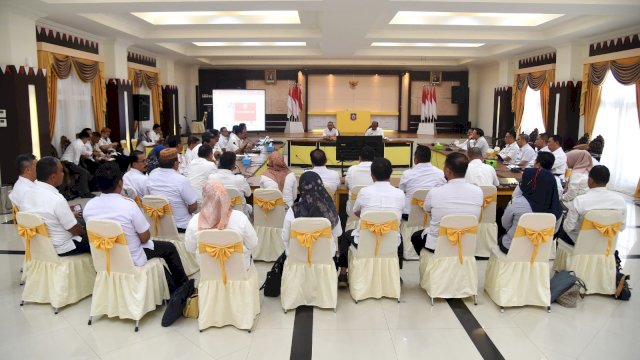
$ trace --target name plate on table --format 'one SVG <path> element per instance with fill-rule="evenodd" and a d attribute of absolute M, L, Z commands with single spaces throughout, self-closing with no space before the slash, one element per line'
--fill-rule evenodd
<path fill-rule="evenodd" d="M 513 187 L 517 186 L 519 183 L 517 179 L 513 178 L 498 178 L 500 186 Z"/>

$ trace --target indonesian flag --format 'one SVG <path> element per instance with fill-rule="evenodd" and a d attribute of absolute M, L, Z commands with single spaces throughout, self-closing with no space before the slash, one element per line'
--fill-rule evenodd
<path fill-rule="evenodd" d="M 290 119 L 294 116 L 295 116 L 295 110 L 297 107 L 294 97 L 293 92 L 293 86 L 290 86 L 288 91 L 287 108 L 287 118 Z"/>
<path fill-rule="evenodd" d="M 423 86 L 422 91 L 421 108 L 421 112 L 420 116 L 421 122 L 424 122 L 427 117 L 427 101 L 428 101 L 427 97 L 427 93 L 426 86 Z"/>
<path fill-rule="evenodd" d="M 435 87 L 431 87 L 430 106 L 430 117 L 434 122 L 437 118 L 437 110 L 436 93 L 436 89 Z"/>
<path fill-rule="evenodd" d="M 299 84 L 296 84 L 293 89 L 293 98 L 295 102 L 295 107 L 294 111 L 295 115 L 294 116 L 298 121 L 303 110 L 302 97 L 302 92 L 300 87 Z"/>

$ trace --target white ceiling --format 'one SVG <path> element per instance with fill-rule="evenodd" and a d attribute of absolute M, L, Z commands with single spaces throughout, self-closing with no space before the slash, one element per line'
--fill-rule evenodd
<path fill-rule="evenodd" d="M 180 62 L 204 64 L 219 67 L 239 66 L 243 67 L 275 65 L 284 66 L 352 66 L 455 67 L 484 63 L 573 42 L 583 42 L 587 47 L 589 41 L 620 31 L 636 31 L 640 26 L 640 0 L 547 0 L 525 1 L 487 0 L 296 0 L 214 1 L 194 0 L 181 2 L 165 0 L 138 0 L 134 2 L 118 0 L 9 0 L 17 6 L 42 16 L 40 22 L 61 24 L 106 39 L 122 39 L 131 43 L 132 47 L 173 57 Z M 130 13 L 133 12 L 206 11 L 263 11 L 267 10 L 294 10 L 299 12 L 300 24 L 276 25 L 154 25 Z M 529 27 L 515 26 L 394 25 L 390 23 L 398 11 L 565 14 L 540 25 Z M 192 42 L 231 42 L 236 43 L 254 41 L 274 43 L 281 42 L 305 42 L 306 46 L 275 47 L 271 46 L 218 46 L 210 47 L 196 46 Z M 478 47 L 421 47 L 371 46 L 372 42 L 396 43 L 483 43 Z"/>

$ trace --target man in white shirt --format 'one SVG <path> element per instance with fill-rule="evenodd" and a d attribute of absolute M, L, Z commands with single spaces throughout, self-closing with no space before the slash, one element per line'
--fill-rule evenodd
<path fill-rule="evenodd" d="M 339 134 L 338 130 L 335 127 L 333 121 L 328 121 L 327 126 L 323 131 L 323 138 L 328 139 L 335 139 Z"/>
<path fill-rule="evenodd" d="M 406 221 L 411 208 L 411 201 L 415 191 L 421 189 L 430 189 L 446 184 L 443 171 L 437 168 L 430 163 L 431 157 L 431 151 L 428 146 L 421 145 L 417 145 L 414 155 L 414 167 L 403 172 L 399 185 L 399 189 L 405 192 L 405 203 L 403 213 L 403 217 Z"/>
<path fill-rule="evenodd" d="M 371 176 L 374 183 L 360 190 L 358 197 L 353 207 L 354 215 L 358 217 L 370 211 L 392 211 L 397 217 L 398 227 L 400 224 L 405 201 L 405 195 L 403 191 L 392 186 L 389 181 L 393 170 L 390 160 L 383 158 L 375 158 L 371 164 Z M 340 267 L 340 274 L 338 280 L 339 286 L 348 286 L 347 272 L 348 262 L 348 250 L 350 245 L 358 246 L 359 238 L 359 224 L 355 229 L 345 232 L 339 241 L 340 253 L 338 263 Z M 402 268 L 402 255 L 403 251 L 401 237 L 398 236 L 397 244 L 398 248 L 398 256 L 400 260 L 400 268 Z"/>
<path fill-rule="evenodd" d="M 254 144 L 247 139 L 247 131 L 246 124 L 242 123 L 233 127 L 233 133 L 230 135 L 229 140 L 227 147 L 227 151 L 232 151 L 238 154 L 243 154 L 249 150 L 253 149 Z"/>
<path fill-rule="evenodd" d="M 153 144 L 162 144 L 163 140 L 164 140 L 163 137 L 161 127 L 159 124 L 154 124 L 152 129 L 153 130 L 148 133 L 149 138 Z"/>
<path fill-rule="evenodd" d="M 251 189 L 246 179 L 241 175 L 232 173 L 236 168 L 236 155 L 234 152 L 226 151 L 221 155 L 219 163 L 218 170 L 208 177 L 210 178 L 208 179 L 217 181 L 223 184 L 227 188 L 234 188 L 244 195 L 242 199 L 244 207 L 244 211 L 245 215 L 250 216 L 252 212 L 252 208 L 251 205 L 246 204 L 246 199 L 252 195 Z"/>
<path fill-rule="evenodd" d="M 502 159 L 503 163 L 509 165 L 514 165 L 519 163 L 518 159 L 520 155 L 520 148 L 516 142 L 516 135 L 515 130 L 511 129 L 506 131 L 504 139 L 506 145 L 499 153 L 499 157 Z"/>
<path fill-rule="evenodd" d="M 92 176 L 88 170 L 80 166 L 79 165 L 81 157 L 91 157 L 92 153 L 86 151 L 85 145 L 89 140 L 90 136 L 84 132 L 78 133 L 78 138 L 67 147 L 61 158 L 62 163 L 67 168 L 71 175 L 79 175 L 78 182 L 74 184 L 73 189 L 75 191 L 83 198 L 91 198 L 96 195 L 91 194 L 89 188 L 89 181 Z"/>
<path fill-rule="evenodd" d="M 474 128 L 469 128 L 467 132 L 467 137 L 465 141 L 456 145 L 454 144 L 456 146 L 461 149 L 466 150 L 468 149 L 469 143 L 472 139 L 473 141 L 473 132 Z"/>
<path fill-rule="evenodd" d="M 434 252 L 436 247 L 439 230 L 439 225 L 442 218 L 447 215 L 457 215 L 466 214 L 473 215 L 479 218 L 481 213 L 481 208 L 484 200 L 482 191 L 479 187 L 469 183 L 464 178 L 469 163 L 467 158 L 464 154 L 458 153 L 450 153 L 445 160 L 444 171 L 445 176 L 448 180 L 447 184 L 431 190 L 428 194 L 425 200 L 424 209 L 429 215 L 429 227 L 412 235 L 411 241 L 418 255 L 424 247 L 429 252 Z"/>
<path fill-rule="evenodd" d="M 200 147 L 198 151 L 198 158 L 194 159 L 190 164 L 187 178 L 192 188 L 195 192 L 197 196 L 197 200 L 200 205 L 202 202 L 202 189 L 209 176 L 215 172 L 217 168 L 213 159 L 213 150 L 209 145 L 205 144 Z"/>
<path fill-rule="evenodd" d="M 378 122 L 377 121 L 373 121 L 370 127 L 366 130 L 364 135 L 367 136 L 383 136 L 384 138 L 384 130 L 378 126 Z"/>
<path fill-rule="evenodd" d="M 37 178 L 36 169 L 37 160 L 33 154 L 21 154 L 16 158 L 18 172 L 19 176 L 11 191 L 8 196 L 11 202 L 18 210 L 22 210 L 22 204 L 24 196 L 32 189 Z"/>
<path fill-rule="evenodd" d="M 200 141 L 201 140 L 197 137 L 192 135 L 188 137 L 187 144 L 187 148 L 185 152 L 185 160 L 187 164 L 187 165 L 197 157 L 197 149 L 195 149 L 198 145 Z"/>
<path fill-rule="evenodd" d="M 490 165 L 484 163 L 482 154 L 479 148 L 475 147 L 470 149 L 467 151 L 469 162 L 466 171 L 465 179 L 470 183 L 478 186 L 489 185 L 499 186 L 499 181 L 495 169 Z"/>
<path fill-rule="evenodd" d="M 310 171 L 317 173 L 323 181 L 324 186 L 328 188 L 332 196 L 336 193 L 338 187 L 341 181 L 340 176 L 338 172 L 333 170 L 329 170 L 326 166 L 327 160 L 326 155 L 324 151 L 320 149 L 315 149 L 310 152 L 310 157 L 313 167 Z"/>
<path fill-rule="evenodd" d="M 563 224 L 563 231 L 560 231 L 558 235 L 562 240 L 571 245 L 575 245 L 581 227 L 586 213 L 591 210 L 616 210 L 620 215 L 621 225 L 619 231 L 625 230 L 626 214 L 626 203 L 624 198 L 616 192 L 607 190 L 606 186 L 610 178 L 610 173 L 607 167 L 602 165 L 596 165 L 589 171 L 588 185 L 590 189 L 584 194 L 575 197 L 573 201 L 569 203 L 567 215 Z"/>
<path fill-rule="evenodd" d="M 123 175 L 123 187 L 127 193 L 128 196 L 134 199 L 139 199 L 135 201 L 140 203 L 144 196 L 149 194 L 147 186 L 148 177 L 146 174 L 148 166 L 145 154 L 141 151 L 135 150 L 130 156 L 130 169 Z"/>
<path fill-rule="evenodd" d="M 229 130 L 225 127 L 221 127 L 219 132 L 220 136 L 220 138 L 218 142 L 218 144 L 220 148 L 223 152 L 226 151 L 229 141 Z"/>
<path fill-rule="evenodd" d="M 62 184 L 64 176 L 62 163 L 57 159 L 49 156 L 39 160 L 36 166 L 37 181 L 32 188 L 23 198 L 21 211 L 35 213 L 43 219 L 53 246 L 59 256 L 65 256 L 88 253 L 90 249 L 85 229 L 78 221 L 72 211 L 67 202 L 56 188 Z"/>
<path fill-rule="evenodd" d="M 553 166 L 550 172 L 564 180 L 565 173 L 567 169 L 567 165 L 566 163 L 567 159 L 566 154 L 563 149 L 561 145 L 562 137 L 558 135 L 550 135 L 547 144 L 549 151 L 553 153 L 555 157 L 555 161 Z"/>
<path fill-rule="evenodd" d="M 536 153 L 537 152 L 541 151 L 545 151 L 549 152 L 550 151 L 548 147 L 547 146 L 547 142 L 549 137 L 548 134 L 544 133 L 540 133 L 535 140 L 534 144 Z"/>
<path fill-rule="evenodd" d="M 468 149 L 475 147 L 480 149 L 482 155 L 483 154 L 484 155 L 490 147 L 485 137 L 484 136 L 484 132 L 482 129 L 478 128 L 474 128 L 472 134 L 472 138 L 469 142 L 468 145 Z"/>
<path fill-rule="evenodd" d="M 117 165 L 113 163 L 105 163 L 100 166 L 96 172 L 96 178 L 101 195 L 91 200 L 86 204 L 83 214 L 85 221 L 96 220 L 111 220 L 120 224 L 124 234 L 134 266 L 141 267 L 151 258 L 160 258 L 164 259 L 169 269 L 171 276 L 166 272 L 168 283 L 172 285 L 169 289 L 175 289 L 188 280 L 175 245 L 167 241 L 152 241 L 149 229 L 150 225 L 139 207 L 130 199 L 120 195 L 123 187 L 122 175 Z"/>
<path fill-rule="evenodd" d="M 529 139 L 528 135 L 523 133 L 518 136 L 517 143 L 520 149 L 518 160 L 518 165 L 523 168 L 528 167 L 532 167 L 535 163 L 536 157 L 536 153 L 534 149 L 528 144 Z"/>
<path fill-rule="evenodd" d="M 349 190 L 349 194 L 347 202 L 347 209 L 351 208 L 351 191 L 354 186 L 364 186 L 371 185 L 373 182 L 371 175 L 371 165 L 375 155 L 375 150 L 368 146 L 363 146 L 359 157 L 360 163 L 349 167 L 345 176 L 345 184 Z M 354 214 L 349 214 L 347 215 L 351 216 Z"/>
<path fill-rule="evenodd" d="M 184 233 L 193 213 L 197 210 L 197 196 L 187 180 L 184 176 L 180 175 L 177 171 L 179 165 L 176 149 L 169 148 L 161 150 L 159 160 L 159 168 L 155 169 L 149 176 L 148 183 L 148 190 L 150 195 L 158 195 L 166 197 L 172 209 L 178 232 Z"/>
<path fill-rule="evenodd" d="M 187 176 L 190 162 L 186 158 L 186 157 L 183 153 L 183 145 L 179 136 L 175 135 L 170 135 L 166 137 L 165 142 L 166 147 L 176 149 L 178 154 L 178 163 L 179 161 L 178 173 L 184 176 Z"/>
<path fill-rule="evenodd" d="M 110 139 L 110 135 L 111 131 L 109 127 L 104 127 L 103 129 L 102 127 L 100 134 L 100 138 L 98 142 L 98 145 L 103 153 L 108 154 L 112 152 L 115 152 L 115 148 L 116 148 L 118 144 L 116 143 L 112 143 Z"/>

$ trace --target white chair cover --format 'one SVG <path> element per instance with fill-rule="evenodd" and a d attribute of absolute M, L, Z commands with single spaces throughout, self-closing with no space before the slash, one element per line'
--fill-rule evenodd
<path fill-rule="evenodd" d="M 251 330 L 255 319 L 260 312 L 259 288 L 257 271 L 252 264 L 249 270 L 245 270 L 243 254 L 234 252 L 225 262 L 225 271 L 227 278 L 227 283 L 223 283 L 220 262 L 205 253 L 198 253 L 201 266 L 200 280 L 198 285 L 199 307 L 198 325 L 200 330 L 213 326 L 220 327 L 232 325 L 240 329 Z M 198 243 L 204 243 L 224 246 L 236 243 L 242 243 L 242 237 L 234 230 L 205 230 L 198 233 Z"/>
<path fill-rule="evenodd" d="M 232 187 L 225 187 L 226 190 L 230 200 L 232 201 L 233 209 L 245 213 L 244 204 L 245 203 L 240 200 L 244 199 L 244 195 L 240 193 L 241 192 L 237 189 Z M 234 203 L 234 199 L 240 199 L 239 204 L 238 202 Z"/>
<path fill-rule="evenodd" d="M 460 263 L 457 245 L 452 245 L 446 235 L 439 236 L 434 255 L 423 248 L 420 255 L 420 272 L 421 276 L 420 283 L 422 287 L 432 299 L 437 298 L 462 298 L 477 295 L 477 287 L 478 281 L 477 266 L 475 258 L 476 234 L 466 232 L 462 237 L 462 264 Z M 439 226 L 454 229 L 459 229 L 477 226 L 478 222 L 476 217 L 472 215 L 446 215 L 442 219 Z"/>
<path fill-rule="evenodd" d="M 359 185 L 353 187 L 348 194 L 348 198 L 346 206 L 346 211 L 348 216 L 345 227 L 345 232 L 356 228 L 358 219 L 353 213 L 353 207 L 357 198 L 357 196 L 360 190 L 366 186 Z"/>
<path fill-rule="evenodd" d="M 301 305 L 308 305 L 323 308 L 337 308 L 337 271 L 332 257 L 331 246 L 332 237 L 319 237 L 312 246 L 312 260 L 310 265 L 308 261 L 308 250 L 300 244 L 296 238 L 289 240 L 289 256 L 285 262 L 283 272 L 281 287 L 281 303 L 285 312 L 290 309 L 294 309 Z M 324 218 L 297 218 L 291 224 L 291 230 L 299 232 L 311 232 L 331 227 L 330 222 Z"/>
<path fill-rule="evenodd" d="M 380 237 L 379 254 L 375 256 L 376 236 L 365 228 L 361 228 L 359 237 L 358 248 L 351 246 L 349 253 L 349 288 L 352 298 L 356 301 L 368 298 L 377 298 L 386 297 L 399 299 L 401 290 L 399 262 L 397 252 L 398 231 L 392 230 Z M 382 223 L 397 220 L 397 215 L 389 211 L 370 211 L 361 215 L 361 219 L 373 223 Z"/>
<path fill-rule="evenodd" d="M 571 246 L 562 240 L 558 241 L 558 247 L 553 267 L 554 271 L 567 270 L 574 271 L 577 277 L 583 280 L 587 288 L 587 294 L 615 294 L 616 269 L 614 253 L 617 243 L 618 233 L 613 239 L 608 256 L 605 255 L 608 245 L 608 239 L 595 229 L 580 230 L 575 246 Z M 590 210 L 583 218 L 604 225 L 614 224 L 622 221 L 619 212 L 612 210 Z"/>
<path fill-rule="evenodd" d="M 332 193 L 332 189 L 329 186 L 325 185 L 324 186 L 324 187 L 327 192 L 331 198 L 331 199 L 335 201 L 336 192 L 334 190 Z"/>
<path fill-rule="evenodd" d="M 199 271 L 199 265 L 194 254 L 186 250 L 183 234 L 178 233 L 176 224 L 172 213 L 166 214 L 159 219 L 158 224 L 158 231 L 156 235 L 153 219 L 142 209 L 150 225 L 150 230 L 153 240 L 169 241 L 176 247 L 182 263 L 186 275 L 189 276 Z M 170 204 L 164 196 L 160 196 L 146 195 L 142 200 L 143 205 L 149 206 L 155 208 L 159 208 Z"/>
<path fill-rule="evenodd" d="M 22 302 L 49 303 L 56 309 L 75 303 L 91 294 L 94 280 L 96 276 L 89 254 L 85 254 L 62 257 L 58 256 L 49 237 L 37 234 L 30 240 L 30 248 L 31 258 L 26 269 L 26 279 L 22 295 Z M 16 216 L 18 225 L 31 228 L 45 224 L 42 218 L 36 214 L 24 212 L 18 212 Z"/>
<path fill-rule="evenodd" d="M 253 259 L 264 261 L 275 261 L 285 250 L 282 238 L 282 230 L 285 213 L 283 204 L 276 204 L 272 210 L 266 211 L 256 204 L 256 198 L 272 201 L 271 200 L 283 199 L 282 193 L 276 189 L 256 189 L 254 192 L 254 225 L 258 238 L 258 244 L 253 250 Z"/>
<path fill-rule="evenodd" d="M 110 272 L 107 271 L 106 251 L 97 249 L 91 242 L 91 255 L 98 273 L 95 280 L 91 305 L 90 316 L 105 315 L 122 319 L 139 320 L 147 313 L 153 310 L 165 300 L 169 298 L 169 291 L 164 272 L 164 260 L 159 258 L 149 259 L 146 264 L 141 267 L 134 266 L 129 250 L 127 245 L 115 243 L 109 252 L 110 264 Z M 124 233 L 119 223 L 108 220 L 89 220 L 87 224 L 87 230 L 105 237 L 114 237 Z"/>
<path fill-rule="evenodd" d="M 511 246 L 507 255 L 500 250 L 497 245 L 492 248 L 492 252 L 487 267 L 485 279 L 485 290 L 491 299 L 499 306 L 505 307 L 531 305 L 540 306 L 550 306 L 550 287 L 549 256 L 551 251 L 552 239 L 539 245 L 535 261 L 531 264 L 531 259 L 534 248 L 533 244 L 529 238 L 525 236 L 513 238 Z M 542 230 L 556 227 L 554 214 L 541 213 L 528 213 L 520 217 L 518 226 L 536 230 Z"/>
<path fill-rule="evenodd" d="M 497 189 L 494 185 L 484 186 L 485 185 L 479 187 L 483 190 L 484 201 L 480 221 L 478 225 L 477 242 L 476 251 L 475 255 L 481 257 L 489 257 L 493 247 L 497 245 L 498 227 L 496 221 L 497 197 Z M 484 205 L 486 203 L 486 208 Z"/>
<path fill-rule="evenodd" d="M 425 217 L 426 213 L 423 208 L 416 203 L 416 201 L 423 203 L 429 191 L 426 189 L 420 189 L 415 191 L 412 197 L 412 201 L 410 210 L 408 220 L 402 222 L 400 231 L 402 235 L 403 245 L 403 255 L 405 260 L 418 260 L 420 256 L 416 253 L 410 238 L 414 233 L 423 229 L 428 226 L 428 222 L 425 223 Z"/>

